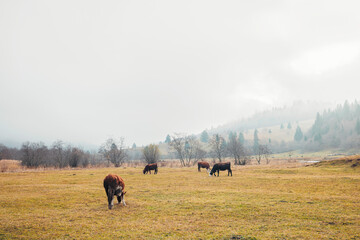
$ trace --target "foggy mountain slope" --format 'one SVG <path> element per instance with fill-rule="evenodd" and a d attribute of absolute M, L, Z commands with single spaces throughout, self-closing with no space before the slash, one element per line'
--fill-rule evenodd
<path fill-rule="evenodd" d="M 283 124 L 286 128 L 288 123 L 296 124 L 296 122 L 310 120 L 315 120 L 316 114 L 330 108 L 333 104 L 328 103 L 316 102 L 309 102 L 297 101 L 290 106 L 286 106 L 273 109 L 257 113 L 250 117 L 234 121 L 223 125 L 218 127 L 207 130 L 210 135 L 216 133 L 226 134 L 231 131 L 237 132 L 241 132 L 252 129 L 261 128 L 271 127 Z"/>

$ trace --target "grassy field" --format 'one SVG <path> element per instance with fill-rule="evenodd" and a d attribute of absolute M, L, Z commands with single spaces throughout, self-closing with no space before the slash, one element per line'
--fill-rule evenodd
<path fill-rule="evenodd" d="M 143 175 L 140 168 L 114 168 L 71 170 L 57 170 L 10 173 L 0 173 L 0 239 L 169 239 L 360 239 L 360 168 L 346 165 L 327 165 L 314 167 L 247 166 L 234 168 L 232 177 L 228 177 L 226 172 L 221 172 L 219 177 L 208 177 L 205 171 L 198 173 L 196 168 L 160 168 L 158 175 Z M 119 174 L 125 181 L 126 198 L 127 206 L 115 205 L 113 210 L 108 210 L 105 192 L 102 185 L 103 178 L 109 173 Z"/>

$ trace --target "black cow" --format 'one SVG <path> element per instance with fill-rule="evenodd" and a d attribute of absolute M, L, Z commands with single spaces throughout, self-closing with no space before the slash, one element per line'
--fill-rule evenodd
<path fill-rule="evenodd" d="M 219 171 L 223 171 L 228 170 L 228 177 L 230 172 L 232 177 L 232 171 L 230 167 L 231 167 L 231 166 L 230 162 L 225 162 L 227 163 L 218 163 L 214 164 L 214 165 L 210 173 L 209 172 L 209 176 L 212 176 L 214 174 L 216 177 L 216 171 L 218 174 L 218 178 L 219 176 Z"/>
<path fill-rule="evenodd" d="M 153 174 L 157 174 L 158 170 L 158 168 L 157 163 L 152 163 L 154 164 L 150 164 L 146 165 L 143 171 L 143 174 L 147 174 L 147 172 L 150 172 L 151 175 L 151 170 L 155 170 L 155 173 Z"/>

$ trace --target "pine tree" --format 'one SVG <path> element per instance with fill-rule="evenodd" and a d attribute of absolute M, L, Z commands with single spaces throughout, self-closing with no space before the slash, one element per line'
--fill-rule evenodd
<path fill-rule="evenodd" d="M 258 131 L 259 130 L 255 129 L 254 134 L 254 143 L 253 147 L 254 153 L 256 153 L 259 147 L 259 142 Z"/>
<path fill-rule="evenodd" d="M 245 140 L 244 136 L 242 132 L 240 132 L 239 135 L 239 141 L 243 146 L 245 142 Z"/>
<path fill-rule="evenodd" d="M 171 142 L 171 138 L 169 134 L 166 136 L 165 143 L 170 143 Z"/>
<path fill-rule="evenodd" d="M 356 123 L 355 130 L 358 135 L 360 135 L 360 119 L 358 118 Z"/>
<path fill-rule="evenodd" d="M 301 129 L 298 125 L 296 131 L 296 132 L 294 136 L 294 140 L 298 142 L 302 140 L 303 136 L 303 134 Z"/>
<path fill-rule="evenodd" d="M 200 141 L 204 143 L 208 143 L 209 139 L 209 136 L 206 130 L 205 130 L 201 133 L 200 140 Z"/>
<path fill-rule="evenodd" d="M 287 126 L 288 129 L 291 129 L 292 127 L 291 123 L 289 122 Z"/>

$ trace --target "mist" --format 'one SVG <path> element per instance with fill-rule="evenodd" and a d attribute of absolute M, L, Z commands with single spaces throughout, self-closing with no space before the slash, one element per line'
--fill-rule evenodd
<path fill-rule="evenodd" d="M 347 100 L 352 101 L 356 99 L 360 85 L 360 16 L 358 12 L 360 5 L 357 1 L 178 1 L 24 1 L 0 1 L 0 109 L 0 142 L 17 144 L 28 140 L 50 143 L 58 139 L 88 146 L 99 146 L 106 138 L 124 136 L 127 146 L 135 142 L 138 146 L 165 140 L 166 135 L 176 132 L 199 133 L 203 130 L 250 116 L 257 112 L 292 104 L 297 101 L 312 101 L 334 106 Z"/>

